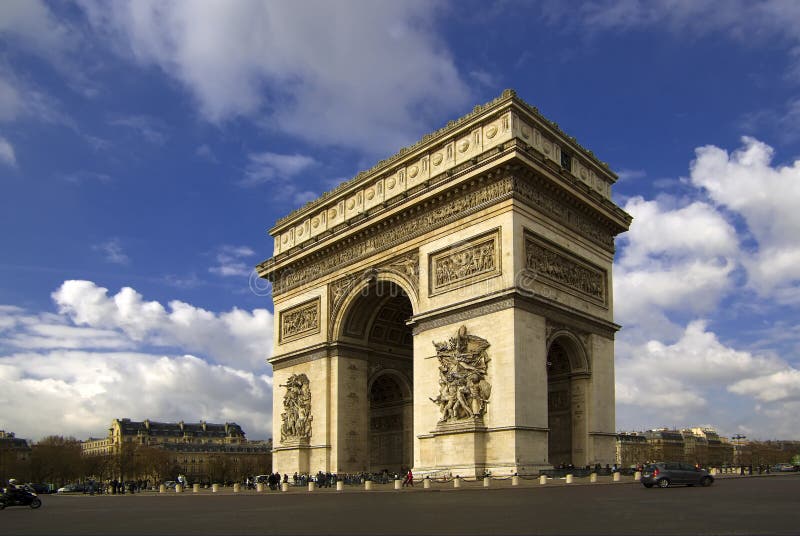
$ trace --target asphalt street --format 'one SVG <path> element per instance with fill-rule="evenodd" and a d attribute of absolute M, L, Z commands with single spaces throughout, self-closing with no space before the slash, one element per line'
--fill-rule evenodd
<path fill-rule="evenodd" d="M 238 494 L 168 494 L 146 493 L 130 496 L 43 496 L 44 506 L 38 510 L 15 507 L 0 512 L 0 534 L 168 534 L 172 535 L 193 534 L 503 534 L 800 534 L 800 474 L 765 477 L 719 479 L 712 487 L 682 487 L 646 489 L 637 483 L 612 483 L 482 488 L 477 486 L 459 489 L 446 488 L 393 491 L 389 485 L 378 491 L 366 492 L 354 487 L 341 492 L 330 490 Z"/>

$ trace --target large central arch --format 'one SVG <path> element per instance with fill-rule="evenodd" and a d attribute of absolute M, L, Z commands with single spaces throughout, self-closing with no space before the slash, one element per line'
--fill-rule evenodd
<path fill-rule="evenodd" d="M 611 188 L 617 177 L 600 161 L 509 91 L 285 217 L 269 231 L 274 239 L 273 257 L 257 266 L 258 276 L 270 280 L 275 313 L 273 391 L 274 468 L 285 473 L 396 471 L 409 465 L 419 474 L 522 474 L 562 463 L 581 465 L 614 462 L 614 335 L 612 281 L 615 236 L 628 228 L 631 218 L 612 202 Z"/>

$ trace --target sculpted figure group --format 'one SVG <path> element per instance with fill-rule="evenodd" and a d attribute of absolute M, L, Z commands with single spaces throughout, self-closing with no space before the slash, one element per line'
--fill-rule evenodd
<path fill-rule="evenodd" d="M 311 396 L 308 377 L 304 374 L 292 374 L 282 387 L 286 388 L 283 403 L 285 411 L 281 415 L 282 419 L 281 436 L 282 443 L 288 439 L 308 439 L 311 435 L 311 425 L 313 418 L 311 414 Z"/>
<path fill-rule="evenodd" d="M 439 422 L 442 423 L 481 417 L 485 414 L 487 405 L 491 392 L 491 385 L 486 379 L 487 367 L 490 360 L 486 351 L 490 345 L 486 340 L 467 333 L 466 326 L 461 326 L 456 337 L 451 337 L 447 343 L 434 343 L 439 361 L 439 396 L 430 399 L 438 405 L 441 413 Z"/>

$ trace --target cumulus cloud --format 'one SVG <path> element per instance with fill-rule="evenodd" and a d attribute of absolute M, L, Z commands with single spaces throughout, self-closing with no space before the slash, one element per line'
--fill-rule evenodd
<path fill-rule="evenodd" d="M 784 430 L 789 438 L 797 434 L 784 424 L 798 402 L 800 370 L 792 358 L 796 344 L 796 330 L 792 324 L 771 323 L 772 328 L 754 330 L 757 342 L 749 345 L 750 350 L 737 349 L 736 341 L 722 341 L 703 318 L 718 314 L 720 304 L 733 293 L 747 298 L 751 313 L 770 320 L 780 305 L 795 307 L 800 303 L 800 252 L 796 238 L 800 232 L 800 162 L 778 166 L 772 164 L 774 149 L 760 141 L 745 137 L 740 148 L 732 153 L 715 146 L 699 147 L 690 168 L 690 177 L 681 181 L 694 187 L 687 199 L 633 197 L 623 207 L 635 217 L 629 232 L 621 236 L 614 275 L 615 316 L 625 327 L 617 339 L 617 386 L 618 416 L 621 422 L 678 425 L 701 417 L 704 422 L 714 421 L 730 430 L 745 429 L 764 438 Z M 736 414 L 732 407 L 741 407 L 749 418 Z"/>
<path fill-rule="evenodd" d="M 730 276 L 736 266 L 735 259 L 738 253 L 737 232 L 714 207 L 706 203 L 698 202 L 676 207 L 668 200 L 646 200 L 641 197 L 633 197 L 624 207 L 634 218 L 630 231 L 620 238 L 621 253 L 615 266 L 614 281 L 615 312 L 619 320 L 628 327 L 644 327 L 648 337 L 677 335 L 676 328 L 666 317 L 667 313 L 678 310 L 705 313 L 713 309 L 731 286 Z"/>
<path fill-rule="evenodd" d="M 696 158 L 691 167 L 691 180 L 694 185 L 705 190 L 713 201 L 743 217 L 757 247 L 743 256 L 742 261 L 747 270 L 750 287 L 763 296 L 790 303 L 800 303 L 800 243 L 797 239 L 800 234 L 800 181 L 800 159 L 787 166 L 772 166 L 773 148 L 751 137 L 743 137 L 743 147 L 730 154 L 723 149 L 713 146 L 700 147 L 696 151 Z"/>
<path fill-rule="evenodd" d="M 154 65 L 178 81 L 193 96 L 204 119 L 217 123 L 240 117 L 256 118 L 266 126 L 315 143 L 351 147 L 380 153 L 409 143 L 434 109 L 437 116 L 463 110 L 470 93 L 447 50 L 432 27 L 441 7 L 432 2 L 239 2 L 211 1 L 194 4 L 143 0 L 124 4 L 87 1 L 82 3 L 91 25 L 100 33 L 107 35 L 119 53 L 144 65 Z"/>
<path fill-rule="evenodd" d="M 244 311 L 236 309 L 226 313 L 212 313 L 175 300 L 166 307 L 155 301 L 145 302 L 135 290 L 126 287 L 113 296 L 90 281 L 66 281 L 53 295 L 59 313 L 31 313 L 17 306 L 0 305 L 0 403 L 4 408 L 4 426 L 23 437 L 38 438 L 55 432 L 83 437 L 102 434 L 113 417 L 130 417 L 135 419 L 233 421 L 243 425 L 250 438 L 265 438 L 271 433 L 271 382 L 264 359 L 271 350 L 272 316 L 267 310 Z M 29 404 L 34 399 L 37 405 L 37 419 L 30 419 Z M 185 350 L 199 354 L 189 356 Z"/>
<path fill-rule="evenodd" d="M 4 426 L 21 436 L 36 439 L 52 434 L 73 435 L 80 438 L 104 434 L 111 420 L 116 417 L 147 418 L 169 421 L 204 419 L 213 422 L 234 421 L 241 424 L 250 438 L 262 438 L 270 435 L 272 379 L 266 375 L 210 363 L 191 355 L 172 356 L 132 352 L 58 350 L 44 351 L 14 353 L 0 357 L 0 401 L 4 408 Z M 30 405 L 34 400 L 37 410 L 35 419 L 31 418 Z"/>
<path fill-rule="evenodd" d="M 178 300 L 170 301 L 167 307 L 156 301 L 145 301 L 141 295 L 130 287 L 124 287 L 115 295 L 109 297 L 108 290 L 89 281 L 72 280 L 64 282 L 52 295 L 60 313 L 76 325 L 118 331 L 137 344 L 171 348 L 180 348 L 187 352 L 196 353 L 214 362 L 248 370 L 263 370 L 265 359 L 272 347 L 272 315 L 267 309 L 256 309 L 250 312 L 235 308 L 230 311 L 217 314 Z"/>

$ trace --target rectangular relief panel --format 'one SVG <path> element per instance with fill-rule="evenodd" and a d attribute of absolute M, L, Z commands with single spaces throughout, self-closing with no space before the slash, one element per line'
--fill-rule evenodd
<path fill-rule="evenodd" d="M 501 254 L 500 228 L 460 242 L 429 255 L 429 295 L 431 296 L 493 277 L 501 274 Z"/>
<path fill-rule="evenodd" d="M 565 250 L 556 244 L 535 235 L 525 229 L 525 249 L 526 269 L 534 274 L 536 279 L 556 288 L 578 296 L 603 307 L 607 307 L 607 275 L 605 270 L 590 263 Z"/>
<path fill-rule="evenodd" d="M 280 312 L 280 343 L 298 339 L 320 332 L 320 297 L 316 298 Z"/>

